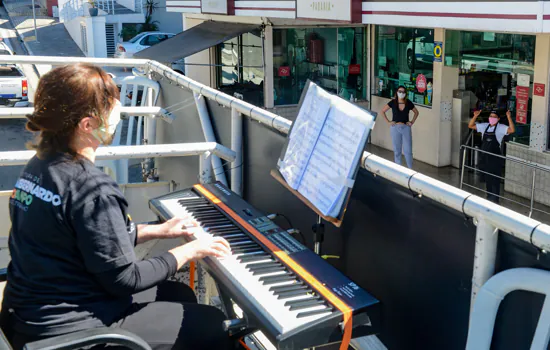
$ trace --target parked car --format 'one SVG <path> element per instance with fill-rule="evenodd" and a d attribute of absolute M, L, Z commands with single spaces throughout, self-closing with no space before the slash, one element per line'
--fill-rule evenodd
<path fill-rule="evenodd" d="M 29 105 L 28 96 L 28 81 L 20 67 L 14 64 L 0 64 L 0 105 L 11 107 L 26 107 Z M 0 38 L 0 55 L 14 55 L 14 53 L 10 46 Z"/>
<path fill-rule="evenodd" d="M 132 58 L 134 54 L 161 42 L 176 35 L 172 33 L 158 32 L 144 32 L 137 35 L 133 38 L 126 42 L 118 43 L 115 55 L 116 58 Z"/>

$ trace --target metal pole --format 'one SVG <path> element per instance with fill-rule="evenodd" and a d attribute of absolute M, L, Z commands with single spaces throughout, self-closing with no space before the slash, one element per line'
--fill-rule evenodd
<path fill-rule="evenodd" d="M 475 299 L 481 287 L 493 276 L 495 269 L 495 263 L 497 250 L 498 236 L 498 230 L 482 218 L 477 224 L 475 248 L 471 298 L 470 313 L 471 315 L 474 305 Z"/>
<path fill-rule="evenodd" d="M 466 156 L 467 149 L 465 147 L 463 152 L 462 167 L 461 172 L 460 189 L 464 188 L 463 187 L 464 175 L 465 168 Z"/>
<path fill-rule="evenodd" d="M 213 182 L 212 173 L 212 165 L 211 156 L 210 152 L 206 152 L 202 154 L 201 153 L 199 165 L 200 167 L 200 183 L 203 184 L 211 183 Z"/>
<path fill-rule="evenodd" d="M 242 170 L 243 152 L 242 141 L 243 131 L 242 114 L 232 107 L 231 114 L 231 148 L 237 155 L 236 159 L 231 168 L 231 190 L 241 196 L 242 196 Z"/>
<path fill-rule="evenodd" d="M 35 39 L 37 43 L 38 41 L 37 27 L 36 22 L 36 15 L 35 0 L 32 0 L 33 14 L 34 25 Z"/>
<path fill-rule="evenodd" d="M 535 187 L 536 169 L 533 169 L 532 182 L 531 196 L 530 207 L 529 217 L 531 217 L 533 212 L 534 205 Z"/>

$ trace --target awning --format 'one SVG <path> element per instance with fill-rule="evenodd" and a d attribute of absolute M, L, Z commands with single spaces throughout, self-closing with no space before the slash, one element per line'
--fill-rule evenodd
<path fill-rule="evenodd" d="M 199 52 L 243 34 L 260 28 L 260 25 L 222 22 L 207 21 L 191 28 L 173 37 L 139 52 L 133 55 L 137 58 L 150 59 L 165 63 L 171 63 Z"/>

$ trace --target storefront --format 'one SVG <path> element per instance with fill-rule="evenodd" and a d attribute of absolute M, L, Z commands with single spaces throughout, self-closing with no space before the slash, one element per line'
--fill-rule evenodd
<path fill-rule="evenodd" d="M 456 31 L 446 30 L 445 65 L 458 68 L 458 89 L 469 93 L 470 106 L 463 114 L 466 119 L 473 115 L 474 110 L 482 109 L 481 120 L 486 120 L 491 111 L 497 111 L 502 118 L 500 122 L 507 124 L 505 113 L 510 110 L 516 125 L 516 132 L 507 139 L 510 141 L 529 146 L 535 67 L 535 51 L 536 35 L 529 35 L 486 32 Z"/>

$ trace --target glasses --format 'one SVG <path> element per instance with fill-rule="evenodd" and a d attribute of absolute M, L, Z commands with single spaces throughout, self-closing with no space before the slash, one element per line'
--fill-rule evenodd
<path fill-rule="evenodd" d="M 401 93 L 405 93 L 405 90 L 398 90 L 397 92 Z"/>

